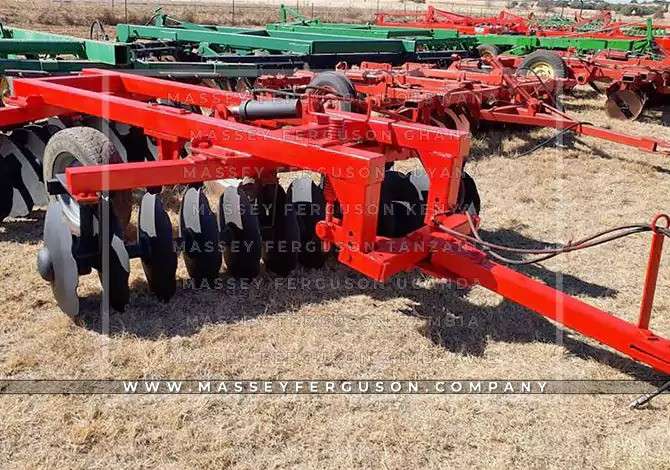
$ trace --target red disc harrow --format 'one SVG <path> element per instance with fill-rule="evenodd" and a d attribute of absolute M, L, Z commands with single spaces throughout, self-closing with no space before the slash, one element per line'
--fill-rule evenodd
<path fill-rule="evenodd" d="M 470 146 L 469 133 L 412 122 L 399 111 L 395 115 L 363 114 L 325 107 L 318 111 L 307 101 L 251 99 L 249 95 L 102 70 L 88 70 L 79 76 L 16 80 L 9 106 L 0 110 L 1 129 L 55 116 L 72 119 L 84 114 L 142 130 L 158 146 L 156 161 L 123 162 L 99 130 L 77 127 L 65 129 L 52 136 L 45 151 L 45 177 L 51 200 L 46 218 L 45 243 L 38 262 L 42 276 L 51 282 L 60 307 L 72 315 L 78 314 L 77 276 L 96 268 L 102 277 L 103 297 L 119 310 L 128 302 L 129 258 L 141 257 L 150 288 L 163 300 L 174 294 L 177 251 L 170 222 L 156 195 L 163 185 L 188 185 L 180 213 L 181 247 L 190 276 L 199 281 L 219 275 L 222 254 L 231 275 L 245 278 L 256 274 L 262 256 L 266 268 L 285 275 L 306 254 L 304 242 L 313 234 L 323 255 L 335 250 L 338 261 L 373 279 L 384 282 L 399 272 L 419 269 L 433 276 L 478 284 L 564 326 L 592 338 L 664 373 L 670 373 L 670 341 L 655 334 L 649 326 L 663 240 L 670 234 L 668 216 L 659 216 L 651 223 L 628 227 L 617 237 L 649 231 L 652 242 L 638 322 L 627 322 L 498 263 L 497 247 L 478 237 L 479 218 L 472 205 L 464 204 L 463 168 Z M 522 82 L 507 99 L 528 95 L 524 106 L 484 106 L 490 99 L 499 97 L 510 85 L 474 83 L 464 78 L 452 92 L 439 99 L 442 106 L 478 104 L 473 115 L 480 119 L 525 123 L 552 119 Z M 385 70 L 364 70 L 347 73 L 357 85 L 385 91 L 375 96 L 405 101 L 414 83 L 433 83 L 440 71 L 407 69 L 402 75 Z M 123 242 L 126 191 L 146 188 L 140 209 L 137 242 Z M 245 179 L 243 183 L 226 188 L 220 200 L 218 224 L 200 183 L 223 178 Z M 292 185 L 286 193 L 277 183 L 278 171 L 310 170 L 321 175 L 324 184 Z M 395 160 L 418 157 L 424 172 L 406 175 L 387 169 Z M 599 234 L 554 250 L 537 250 L 546 257 L 608 241 Z M 293 210 L 297 203 L 323 201 L 323 210 L 303 218 Z M 403 215 L 388 221 L 379 208 L 388 203 Z M 210 250 L 194 251 L 194 243 L 213 242 Z M 252 243 L 241 257 L 233 242 Z M 276 250 L 270 243 L 288 242 L 287 250 Z M 212 116 L 193 111 L 197 108 L 211 110 Z M 596 132 L 582 126 L 582 133 Z"/>

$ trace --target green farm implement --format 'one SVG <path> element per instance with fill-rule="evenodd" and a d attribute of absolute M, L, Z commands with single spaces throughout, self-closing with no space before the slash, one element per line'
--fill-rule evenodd
<path fill-rule="evenodd" d="M 479 45 L 480 52 L 496 55 L 503 52 L 514 55 L 525 55 L 540 49 L 564 51 L 573 50 L 579 53 L 592 53 L 604 50 L 622 51 L 637 54 L 645 54 L 656 52 L 655 40 L 650 22 L 644 37 L 625 37 L 621 35 L 609 37 L 593 33 L 593 36 L 588 36 L 584 33 L 564 32 L 556 31 L 551 34 L 490 34 L 486 28 L 482 34 L 473 29 L 470 34 L 462 34 L 458 28 L 438 27 L 431 27 L 431 23 L 410 23 L 404 27 L 401 23 L 386 23 L 383 15 L 376 25 L 366 25 L 331 23 L 326 23 L 319 20 L 306 18 L 298 12 L 285 6 L 280 6 L 280 23 L 268 25 L 268 29 L 316 34 L 335 34 L 362 37 L 382 37 L 387 34 L 410 41 L 415 40 L 418 44 L 427 45 L 432 41 L 437 44 L 443 40 L 459 40 L 468 45 Z"/>
<path fill-rule="evenodd" d="M 159 12 L 148 25 L 135 25 L 123 24 L 117 25 L 117 40 L 122 42 L 151 41 L 169 41 L 181 44 L 191 44 L 198 55 L 208 60 L 216 60 L 233 54 L 237 56 L 249 55 L 255 59 L 276 55 L 298 57 L 312 68 L 331 68 L 339 62 L 356 63 L 371 61 L 399 64 L 407 62 L 449 62 L 454 54 L 468 55 L 475 43 L 472 39 L 464 39 L 451 32 L 445 32 L 438 35 L 422 34 L 418 30 L 407 34 L 393 30 L 379 31 L 373 27 L 359 27 L 341 24 L 318 30 L 301 29 L 279 24 L 272 24 L 265 28 L 242 28 L 212 25 L 204 25 L 176 20 Z"/>
<path fill-rule="evenodd" d="M 269 57 L 260 59 L 233 55 L 221 56 L 214 60 L 210 60 L 195 53 L 191 45 L 174 41 L 141 41 L 123 42 L 87 39 L 23 29 L 0 26 L 0 76 L 38 76 L 67 74 L 91 67 L 105 69 L 114 68 L 141 74 L 169 78 L 196 79 L 230 77 L 256 77 L 263 74 L 271 73 L 276 69 L 286 71 L 304 65 L 300 57 L 284 56 Z"/>

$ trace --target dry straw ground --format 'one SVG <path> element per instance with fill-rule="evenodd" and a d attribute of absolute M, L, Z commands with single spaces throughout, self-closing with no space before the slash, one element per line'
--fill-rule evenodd
<path fill-rule="evenodd" d="M 131 304 L 125 313 L 112 315 L 112 335 L 102 336 L 97 315 L 98 283 L 95 275 L 82 279 L 80 290 L 89 314 L 74 323 L 58 311 L 49 288 L 34 271 L 34 258 L 40 243 L 43 213 L 0 226 L 0 378 L 134 378 L 138 377 L 217 378 L 397 378 L 622 379 L 648 376 L 648 370 L 576 334 L 563 331 L 534 314 L 480 288 L 461 293 L 411 272 L 385 287 L 343 287 L 346 280 L 363 281 L 362 277 L 332 262 L 321 272 L 296 272 L 296 289 L 266 273 L 259 288 L 210 291 L 180 290 L 170 304 L 159 304 L 148 294 L 139 263 L 133 262 Z M 629 411 L 627 396 L 406 397 L 88 397 L 36 396 L 0 398 L 0 466 L 4 468 L 49 467 L 87 468 L 135 464 L 173 468 L 210 466 L 245 468 L 280 467 L 452 467 L 515 466 L 535 468 L 669 468 L 670 401 L 660 398 L 649 411 Z M 666 159 L 591 139 L 579 138 L 572 149 L 544 148 L 522 158 L 517 155 L 552 134 L 553 130 L 491 129 L 477 135 L 468 169 L 478 182 L 483 201 L 483 225 L 490 239 L 513 244 L 568 240 L 600 228 L 647 220 L 655 213 L 668 210 L 670 164 Z M 595 305 L 631 319 L 637 310 L 648 239 L 640 236 L 529 268 L 526 272 Z M 584 89 L 566 101 L 567 109 L 585 120 L 636 133 L 670 138 L 660 110 L 649 110 L 639 123 L 608 122 L 601 110 L 603 99 Z M 666 256 L 660 278 L 653 326 L 666 336 L 670 335 L 670 256 Z M 326 279 L 327 289 L 314 288 L 316 279 Z M 310 287 L 300 287 L 303 278 L 311 282 Z M 38 8 L 20 15 L 39 14 Z"/>

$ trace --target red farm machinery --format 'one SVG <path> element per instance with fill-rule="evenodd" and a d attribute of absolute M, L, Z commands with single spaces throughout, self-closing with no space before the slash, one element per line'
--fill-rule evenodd
<path fill-rule="evenodd" d="M 112 71 L 91 69 L 74 76 L 15 80 L 8 106 L 0 110 L 0 128 L 18 130 L 56 116 L 76 124 L 82 116 L 96 117 L 127 129 L 137 128 L 152 139 L 158 151 L 155 160 L 124 161 L 105 134 L 95 128 L 75 125 L 55 132 L 46 140 L 42 179 L 49 196 L 42 249 L 37 260 L 40 273 L 50 283 L 61 310 L 71 315 L 79 314 L 78 277 L 96 270 L 101 278 L 103 301 L 121 311 L 129 301 L 129 259 L 141 258 L 149 288 L 165 302 L 175 293 L 178 251 L 183 256 L 189 276 L 199 283 L 217 277 L 224 262 L 230 276 L 246 279 L 257 275 L 262 267 L 279 275 L 288 275 L 298 264 L 318 268 L 331 252 L 343 264 L 377 281 L 386 281 L 399 272 L 418 269 L 437 278 L 456 279 L 484 287 L 566 327 L 597 340 L 661 372 L 670 375 L 670 342 L 650 330 L 651 312 L 664 239 L 670 235 L 668 216 L 658 215 L 652 222 L 610 230 L 558 247 L 523 251 L 487 242 L 480 235 L 479 198 L 474 181 L 463 172 L 471 141 L 468 132 L 413 122 L 402 112 L 350 112 L 343 106 L 326 106 L 327 101 L 342 98 L 313 84 L 313 95 L 276 99 L 276 90 L 255 90 L 257 95 L 219 90 Z M 643 232 L 650 233 L 652 241 L 638 322 L 629 323 L 504 266 L 515 262 L 502 253 L 522 252 L 536 256 L 533 262 Z M 185 185 L 179 216 L 179 235 L 175 238 L 170 218 L 159 197 L 162 186 Z M 137 218 L 137 238 L 131 242 L 123 234 L 130 218 L 133 190 L 144 190 Z M 215 205 L 210 203 L 204 183 L 225 178 L 237 181 L 226 186 Z M 278 183 L 278 173 L 299 170 L 313 172 L 310 177 L 299 177 L 285 190 Z M 416 157 L 421 164 L 409 174 L 392 169 L 394 162 Z M 494 115 L 481 108 L 480 118 Z M 343 83 L 344 75 L 330 73 Z"/>
<path fill-rule="evenodd" d="M 444 35 L 475 41 L 476 49 L 482 58 L 500 57 L 506 67 L 517 67 L 521 72 L 544 78 L 572 78 L 579 84 L 590 84 L 600 92 L 606 92 L 608 99 L 606 110 L 610 116 L 619 119 L 636 119 L 646 105 L 653 105 L 664 100 L 670 90 L 670 64 L 666 56 L 670 40 L 656 30 L 650 20 L 641 30 L 631 28 L 636 25 L 612 22 L 608 11 L 591 18 L 578 18 L 575 22 L 559 23 L 533 29 L 528 25 L 536 23 L 502 12 L 498 17 L 486 18 L 467 17 L 430 8 L 424 13 L 398 13 L 397 21 L 391 21 L 392 14 L 378 14 L 375 26 L 322 22 L 317 19 L 309 19 L 286 7 L 281 7 L 280 12 L 281 23 L 269 25 L 270 29 L 287 33 L 345 35 L 352 38 L 374 35 L 413 38 L 420 37 L 425 41 L 437 41 Z M 523 31 L 509 31 L 512 26 Z M 422 15 L 426 17 L 419 21 L 413 21 Z"/>
<path fill-rule="evenodd" d="M 515 73 L 512 59 L 507 60 L 490 57 L 480 60 L 456 60 L 447 70 L 424 64 L 407 64 L 402 67 L 393 67 L 387 64 L 366 63 L 350 68 L 341 67 L 340 73 L 326 73 L 318 74 L 308 71 L 300 71 L 291 76 L 282 75 L 261 77 L 257 84 L 265 89 L 287 90 L 295 92 L 326 95 L 322 100 L 328 105 L 356 111 L 363 113 L 377 112 L 413 122 L 469 132 L 475 132 L 480 123 L 519 125 L 556 128 L 563 134 L 569 132 L 580 135 L 595 137 L 652 153 L 666 155 L 670 153 L 670 142 L 651 137 L 630 135 L 582 122 L 561 111 L 556 97 L 577 85 L 578 81 L 573 79 L 546 79 L 531 73 Z"/>
<path fill-rule="evenodd" d="M 421 12 L 380 12 L 375 15 L 375 25 L 384 26 L 453 29 L 465 34 L 527 33 L 528 29 L 528 19 L 503 10 L 497 16 L 479 17 L 470 16 L 438 9 L 429 5 L 426 10 Z"/>
<path fill-rule="evenodd" d="M 612 118 L 623 120 L 633 120 L 638 118 L 646 107 L 665 102 L 670 94 L 670 60 L 665 57 L 659 58 L 646 55 L 636 56 L 626 52 L 608 50 L 586 55 L 579 55 L 569 51 L 558 53 L 553 51 L 539 50 L 524 57 L 502 56 L 497 57 L 505 67 L 518 69 L 521 73 L 534 75 L 544 79 L 565 78 L 574 79 L 580 85 L 589 85 L 607 96 L 605 111 Z M 469 62 L 471 67 L 477 67 L 476 63 Z"/>
<path fill-rule="evenodd" d="M 471 16 L 439 9 L 429 5 L 425 11 L 417 12 L 398 11 L 386 12 L 380 12 L 375 15 L 375 24 L 382 26 L 411 27 L 434 29 L 449 29 L 456 30 L 464 34 L 527 34 L 550 35 L 563 35 L 567 33 L 586 32 L 595 28 L 606 29 L 612 21 L 611 11 L 604 11 L 589 17 L 579 14 L 573 19 L 566 18 L 545 20 L 540 20 L 531 15 L 526 17 L 502 10 L 496 16 Z"/>

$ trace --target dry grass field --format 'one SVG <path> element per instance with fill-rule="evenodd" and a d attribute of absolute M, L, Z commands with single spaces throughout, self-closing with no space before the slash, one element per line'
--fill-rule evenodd
<path fill-rule="evenodd" d="M 479 287 L 463 292 L 412 272 L 385 286 L 372 285 L 355 273 L 332 262 L 322 271 L 297 271 L 290 282 L 264 273 L 250 289 L 180 290 L 169 304 L 158 303 L 148 292 L 139 261 L 133 261 L 131 303 L 124 313 L 112 313 L 110 335 L 103 335 L 97 310 L 99 284 L 94 274 L 80 280 L 84 317 L 73 322 L 58 310 L 49 287 L 37 274 L 34 259 L 41 242 L 42 211 L 29 218 L 10 221 L 0 226 L 0 378 L 147 378 L 346 379 L 350 378 L 463 379 L 622 379 L 653 377 L 647 369 L 579 335 L 562 330 L 530 312 Z M 0 468 L 104 468 L 125 466 L 174 468 L 221 467 L 248 468 L 407 468 L 504 467 L 545 468 L 670 468 L 670 400 L 660 397 L 648 410 L 632 411 L 626 407 L 632 396 L 303 396 L 299 397 L 183 396 L 3 396 L 0 400 Z M 577 138 L 571 148 L 546 147 L 524 156 L 517 156 L 554 133 L 548 129 L 486 129 L 476 136 L 468 168 L 480 187 L 484 236 L 509 245 L 567 241 L 602 228 L 649 220 L 655 213 L 668 210 L 670 160 L 588 138 Z M 527 268 L 524 272 L 627 319 L 636 317 L 649 238 L 638 236 Z M 585 88 L 566 100 L 566 109 L 583 120 L 638 134 L 670 138 L 670 129 L 662 125 L 663 109 L 648 110 L 638 123 L 609 122 L 602 111 L 603 99 Z M 0 6 L 1 20 L 22 18 L 16 23 L 84 34 L 82 25 L 49 26 L 36 20 L 45 5 L 11 1 Z M 653 327 L 665 336 L 670 335 L 670 256 L 666 255 L 660 276 Z M 326 288 L 316 288 L 318 278 L 326 281 Z M 179 279 L 187 279 L 180 260 Z"/>

